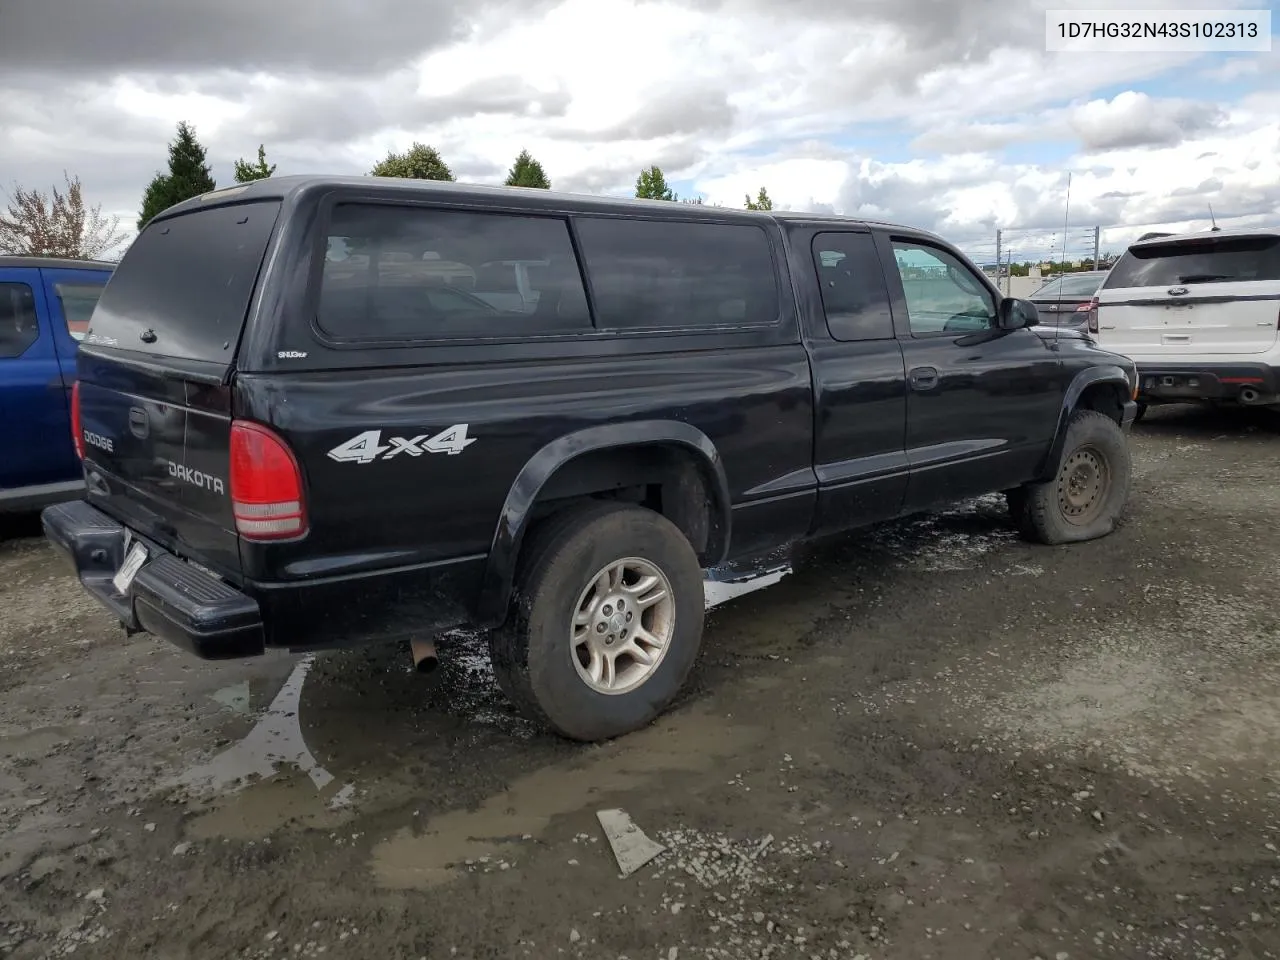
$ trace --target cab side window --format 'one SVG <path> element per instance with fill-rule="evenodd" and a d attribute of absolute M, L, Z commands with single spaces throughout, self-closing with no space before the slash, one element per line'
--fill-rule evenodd
<path fill-rule="evenodd" d="M 767 234 L 755 225 L 592 217 L 581 217 L 575 221 L 593 294 L 599 328 L 611 330 L 690 330 L 768 325 L 778 321 L 780 304 L 777 275 Z"/>
<path fill-rule="evenodd" d="M 895 337 L 885 276 L 870 233 L 824 232 L 816 235 L 812 244 L 813 259 L 819 283 L 828 330 L 833 338 L 840 341 L 853 341 L 891 339 Z"/>
<path fill-rule="evenodd" d="M 20 356 L 38 339 L 39 331 L 33 290 L 26 283 L 0 282 L 0 358 L 11 358 Z"/>
<path fill-rule="evenodd" d="M 554 336 L 590 330 L 591 322 L 583 282 L 566 222 L 563 218 L 449 210 L 385 204 L 341 203 L 332 212 L 319 291 L 318 322 L 321 330 L 340 339 L 429 340 Z"/>
<path fill-rule="evenodd" d="M 994 297 L 973 271 L 946 250 L 926 244 L 894 240 L 892 245 L 904 292 L 911 333 L 914 337 L 969 333 L 994 328 L 997 320 L 997 306 Z"/>

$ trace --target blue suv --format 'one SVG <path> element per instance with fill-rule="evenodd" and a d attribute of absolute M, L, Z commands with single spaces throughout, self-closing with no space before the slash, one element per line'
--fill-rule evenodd
<path fill-rule="evenodd" d="M 76 375 L 76 353 L 98 299 L 115 266 L 107 262 L 34 257 L 0 256 L 0 513 L 33 510 L 49 504 L 80 497 L 83 491 L 83 470 L 73 445 L 70 395 Z"/>

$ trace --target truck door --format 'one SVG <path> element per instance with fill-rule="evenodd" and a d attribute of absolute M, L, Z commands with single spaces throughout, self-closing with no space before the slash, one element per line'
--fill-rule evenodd
<path fill-rule="evenodd" d="M 40 271 L 32 267 L 0 268 L 0 497 L 5 490 L 14 495 L 20 490 L 80 480 L 80 468 L 74 452 L 67 401 Z"/>
<path fill-rule="evenodd" d="M 906 390 L 902 348 L 895 337 L 886 278 L 870 231 L 820 229 L 808 237 L 792 235 L 796 256 L 807 250 L 811 262 L 793 267 L 805 311 L 816 400 L 815 433 L 815 468 L 819 483 L 819 501 L 814 533 L 831 533 L 899 515 L 909 479 L 905 452 Z"/>
<path fill-rule="evenodd" d="M 1017 486 L 1031 478 L 1050 447 L 1058 421 L 1063 391 L 1060 357 L 1033 329 L 997 330 L 998 294 L 973 267 L 946 247 L 928 239 L 884 233 L 877 237 L 883 261 L 890 265 L 890 288 L 907 374 L 906 451 L 911 471 L 905 506 L 909 512 Z"/>
<path fill-rule="evenodd" d="M 110 271 L 105 269 L 46 269 L 41 270 L 52 339 L 58 362 L 68 407 L 70 407 L 70 392 L 76 378 L 76 360 L 79 343 L 84 338 L 94 308 L 110 275 Z"/>

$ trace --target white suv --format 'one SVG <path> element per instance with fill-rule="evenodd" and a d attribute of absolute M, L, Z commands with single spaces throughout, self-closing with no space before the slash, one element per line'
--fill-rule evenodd
<path fill-rule="evenodd" d="M 1089 320 L 1089 329 L 1106 349 L 1129 356 L 1138 366 L 1140 411 L 1149 403 L 1201 402 L 1280 407 L 1280 230 L 1217 230 L 1205 233 L 1159 237 L 1135 242 L 1114 266 L 1095 297 Z"/>

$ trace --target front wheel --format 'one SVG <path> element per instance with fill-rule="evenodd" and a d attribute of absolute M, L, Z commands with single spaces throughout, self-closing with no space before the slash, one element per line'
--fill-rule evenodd
<path fill-rule="evenodd" d="M 1051 545 L 1092 540 L 1108 535 L 1113 531 L 1127 503 L 1132 473 L 1130 451 L 1123 430 L 1114 420 L 1096 411 L 1080 410 L 1071 418 L 1055 478 L 1047 482 L 1027 485 L 1010 498 L 1011 510 L 1026 539 Z"/>
<path fill-rule="evenodd" d="M 523 557 L 509 622 L 490 636 L 490 652 L 498 682 L 522 713 L 573 740 L 594 741 L 620 736 L 648 724 L 677 697 L 697 657 L 703 629 L 704 600 L 702 572 L 694 549 L 678 528 L 662 515 L 637 506 L 601 502 L 555 515 L 534 531 Z"/>

